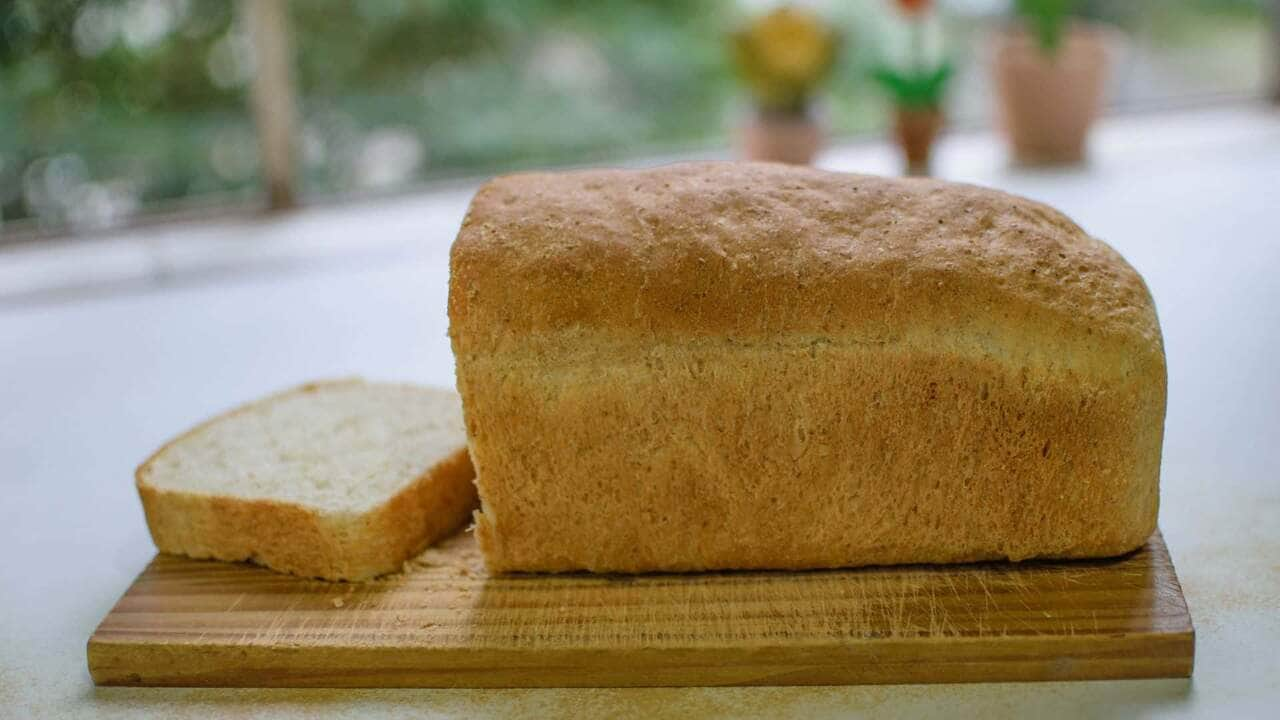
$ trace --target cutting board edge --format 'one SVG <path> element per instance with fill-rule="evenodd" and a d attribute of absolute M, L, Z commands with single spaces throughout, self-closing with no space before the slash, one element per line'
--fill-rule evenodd
<path fill-rule="evenodd" d="M 307 663 L 298 664 L 299 648 L 225 644 L 202 646 L 197 664 L 184 666 L 170 655 L 180 650 L 190 663 L 190 647 L 93 638 L 88 643 L 89 670 L 96 684 L 103 686 L 234 687 L 455 687 L 478 688 L 531 687 L 635 687 L 882 684 L 1056 681 L 1191 677 L 1194 664 L 1194 629 L 1189 624 L 1180 630 L 1116 635 L 1040 636 L 951 639 L 941 643 L 933 639 L 870 639 L 830 644 L 756 648 L 532 649 L 307 648 Z M 171 668 L 177 672 L 157 673 L 143 668 Z M 335 650 L 334 658 L 326 658 L 324 650 Z"/>

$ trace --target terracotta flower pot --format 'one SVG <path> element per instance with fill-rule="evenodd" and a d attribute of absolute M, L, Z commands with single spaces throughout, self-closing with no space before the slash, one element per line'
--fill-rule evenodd
<path fill-rule="evenodd" d="M 993 71 L 998 100 L 998 117 L 1010 143 L 1014 160 L 1021 164 L 1057 164 L 1082 162 L 1085 156 L 1088 130 L 1101 110 L 1108 65 L 1105 31 L 1095 25 L 1076 22 L 1064 33 L 1061 44 L 1051 55 L 1042 51 L 1031 33 L 1021 28 L 1010 28 L 999 33 L 994 41 Z"/>
<path fill-rule="evenodd" d="M 944 124 L 945 118 L 940 108 L 914 108 L 898 107 L 895 114 L 894 135 L 904 155 L 906 175 L 928 175 L 931 169 L 932 149 L 935 141 Z"/>
<path fill-rule="evenodd" d="M 757 115 L 740 129 L 739 142 L 742 154 L 747 160 L 770 161 L 797 164 L 810 164 L 824 142 L 824 133 L 818 123 L 808 115 L 776 115 L 763 113 Z"/>

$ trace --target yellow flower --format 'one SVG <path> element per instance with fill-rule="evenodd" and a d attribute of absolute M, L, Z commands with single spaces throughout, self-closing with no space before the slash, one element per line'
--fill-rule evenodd
<path fill-rule="evenodd" d="M 811 94 L 830 69 L 835 59 L 837 40 L 836 34 L 820 18 L 806 11 L 790 7 L 782 7 L 762 17 L 733 35 L 733 47 L 735 59 L 743 76 L 761 106 L 768 110 L 794 112 L 802 112 Z"/>

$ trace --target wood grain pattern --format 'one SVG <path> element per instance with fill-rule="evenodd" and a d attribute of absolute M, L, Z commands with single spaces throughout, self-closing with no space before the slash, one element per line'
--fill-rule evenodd
<path fill-rule="evenodd" d="M 1141 551 L 1110 561 L 871 568 L 858 570 L 637 576 L 488 576 L 470 534 L 455 537 L 415 559 L 403 574 L 359 585 L 308 581 L 249 566 L 157 556 L 100 625 L 87 646 L 90 671 L 97 684 L 190 686 L 467 687 L 765 685 L 1092 679 L 1190 676 L 1195 632 L 1167 550 L 1158 531 Z"/>

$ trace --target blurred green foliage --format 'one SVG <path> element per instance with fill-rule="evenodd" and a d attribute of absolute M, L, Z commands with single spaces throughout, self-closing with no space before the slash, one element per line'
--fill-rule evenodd
<path fill-rule="evenodd" d="M 39 207 L 31 207 L 31 186 L 43 182 L 27 170 L 38 161 L 61 157 L 77 159 L 72 166 L 88 177 L 118 178 L 128 186 L 120 191 L 145 200 L 171 198 L 242 187 L 251 179 L 225 180 L 210 172 L 207 151 L 217 133 L 236 127 L 253 137 L 238 88 L 221 88 L 209 80 L 205 58 L 231 25 L 231 4 L 226 2 L 189 2 L 188 18 L 180 30 L 157 36 L 155 20 L 124 23 L 127 0 L 0 0 L 0 219 L 42 213 L 51 224 L 64 221 L 66 198 L 51 197 Z M 54 193 L 74 189 L 51 184 L 48 189 Z"/>
<path fill-rule="evenodd" d="M 628 0 L 529 0 L 522 2 L 461 0 L 409 3 L 349 3 L 342 0 L 302 0 L 291 5 L 298 53 L 298 82 L 313 144 L 321 143 L 323 160 L 304 158 L 306 181 L 312 190 L 339 190 L 351 185 L 350 166 L 333 155 L 360 149 L 344 138 L 356 128 L 390 127 L 415 136 L 422 144 L 423 162 L 434 176 L 632 155 L 649 149 L 695 143 L 721 131 L 726 103 L 734 91 L 724 47 L 725 23 L 734 16 L 733 3 L 722 0 L 635 2 Z"/>

